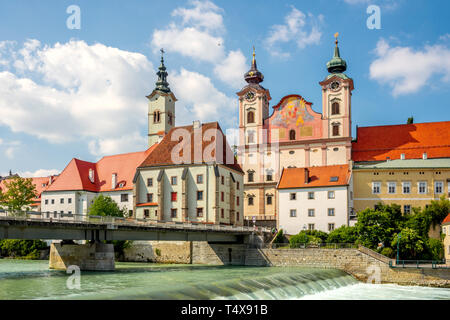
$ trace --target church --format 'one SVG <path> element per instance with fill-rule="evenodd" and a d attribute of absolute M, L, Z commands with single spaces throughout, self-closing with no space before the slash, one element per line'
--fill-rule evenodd
<path fill-rule="evenodd" d="M 344 197 L 346 205 L 338 212 L 334 211 L 334 216 L 344 216 L 345 225 L 351 208 L 349 187 L 352 138 L 351 127 L 351 98 L 354 87 L 353 80 L 346 75 L 347 63 L 341 58 L 336 34 L 336 39 L 333 58 L 327 63 L 328 76 L 318 84 L 322 94 L 322 113 L 318 113 L 311 109 L 312 103 L 302 96 L 294 94 L 283 97 L 270 111 L 269 106 L 271 100 L 270 91 L 261 85 L 264 79 L 263 74 L 258 70 L 254 53 L 251 68 L 244 76 L 248 84 L 237 94 L 239 98 L 239 130 L 240 134 L 239 161 L 246 175 L 244 185 L 244 211 L 247 219 L 259 220 L 262 225 L 275 225 L 277 220 L 283 220 L 285 215 L 297 209 L 297 215 L 285 223 L 289 224 L 300 218 L 298 211 L 303 210 L 302 215 L 308 216 L 308 209 L 318 210 L 318 208 L 309 208 L 304 201 L 298 204 L 288 204 L 280 199 L 278 187 L 283 179 L 297 181 L 297 183 L 283 184 L 291 189 L 291 194 L 299 192 L 306 187 L 325 188 L 338 185 L 345 187 Z M 328 180 L 340 177 L 332 175 L 333 170 L 326 170 L 327 167 L 334 167 L 343 174 L 338 184 Z M 328 179 L 312 175 L 304 177 L 313 172 L 332 172 Z M 314 230 L 314 217 L 309 216 L 309 228 Z M 322 170 L 307 170 L 320 166 Z M 282 221 L 278 221 L 282 227 L 287 228 Z M 304 168 L 301 170 L 289 170 L 295 168 Z M 287 204 L 295 207 L 284 208 Z M 300 204 L 303 208 L 297 208 Z"/>

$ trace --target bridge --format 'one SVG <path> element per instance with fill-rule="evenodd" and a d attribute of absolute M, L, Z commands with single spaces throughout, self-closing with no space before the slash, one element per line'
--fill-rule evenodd
<path fill-rule="evenodd" d="M 52 243 L 50 254 L 50 268 L 59 269 L 64 269 L 71 265 L 78 265 L 83 270 L 114 270 L 114 250 L 112 244 L 106 244 L 101 241 L 124 240 L 184 241 L 205 241 L 209 243 L 249 243 L 254 233 L 269 232 L 268 229 L 252 227 L 192 223 L 194 222 L 162 222 L 114 217 L 85 216 L 68 219 L 66 217 L 48 218 L 33 213 L 20 216 L 0 216 L 0 239 L 22 239 L 65 240 L 60 244 Z M 68 240 L 86 240 L 90 242 L 84 245 L 66 244 Z"/>

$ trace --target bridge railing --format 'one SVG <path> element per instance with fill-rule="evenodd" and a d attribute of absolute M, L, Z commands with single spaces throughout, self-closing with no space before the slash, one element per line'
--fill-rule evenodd
<path fill-rule="evenodd" d="M 74 214 L 39 212 L 22 212 L 11 214 L 7 212 L 0 212 L 0 220 L 40 221 L 54 223 L 92 224 L 101 224 L 129 226 L 151 226 L 160 228 L 200 230 L 230 231 L 234 232 L 241 231 L 270 232 L 268 228 L 225 225 L 210 224 L 195 222 L 166 222 L 143 219 L 134 219 L 121 217 L 101 216 L 95 216 Z"/>

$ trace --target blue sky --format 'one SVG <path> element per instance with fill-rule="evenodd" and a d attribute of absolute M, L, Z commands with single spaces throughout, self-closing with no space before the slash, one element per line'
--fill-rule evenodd
<path fill-rule="evenodd" d="M 38 176 L 60 172 L 73 157 L 94 162 L 104 155 L 143 150 L 146 146 L 146 96 L 154 89 L 155 73 L 159 63 L 159 48 L 164 47 L 169 84 L 177 98 L 176 125 L 186 125 L 196 119 L 220 122 L 223 129 L 237 127 L 237 92 L 244 85 L 243 75 L 249 68 L 253 44 L 256 48 L 257 65 L 266 78 L 262 84 L 271 91 L 273 107 L 284 95 L 299 94 L 312 103 L 315 110 L 321 112 L 321 91 L 318 83 L 328 75 L 324 64 L 333 56 L 334 32 L 339 32 L 341 56 L 348 62 L 347 75 L 353 78 L 355 85 L 352 103 L 352 126 L 368 126 L 406 123 L 407 117 L 414 116 L 415 122 L 449 121 L 450 75 L 450 24 L 448 17 L 449 1 L 402 0 L 234 1 L 117 1 L 107 0 L 85 1 L 0 1 L 0 176 L 11 170 L 27 176 Z M 381 11 L 381 29 L 368 29 L 366 22 L 370 15 L 365 12 L 369 5 L 378 5 Z M 81 29 L 68 29 L 66 22 L 70 15 L 65 11 L 71 4 L 80 7 Z"/>

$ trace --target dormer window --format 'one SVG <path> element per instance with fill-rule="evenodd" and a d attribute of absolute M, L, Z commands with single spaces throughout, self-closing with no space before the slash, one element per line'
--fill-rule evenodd
<path fill-rule="evenodd" d="M 90 183 L 94 183 L 94 171 L 93 169 L 89 169 L 89 180 L 92 182 Z"/>

